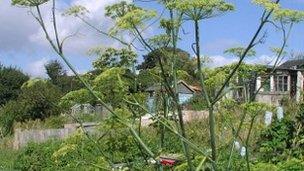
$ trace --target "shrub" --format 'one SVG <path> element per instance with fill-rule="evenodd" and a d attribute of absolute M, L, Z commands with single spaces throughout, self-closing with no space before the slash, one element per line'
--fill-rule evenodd
<path fill-rule="evenodd" d="M 90 170 L 99 169 L 103 170 L 105 168 L 109 169 L 109 165 L 103 157 L 104 153 L 100 150 L 96 144 L 87 138 L 85 136 L 81 131 L 79 131 L 70 137 L 63 141 L 57 140 L 51 140 L 47 142 L 39 144 L 33 143 L 28 144 L 19 154 L 14 162 L 14 169 L 21 170 Z"/>
<path fill-rule="evenodd" d="M 31 80 L 26 83 L 22 86 L 22 94 L 19 96 L 18 101 L 19 103 L 23 103 L 24 107 L 23 111 L 24 109 L 23 115 L 18 118 L 17 117 L 17 121 L 24 121 L 30 119 L 44 119 L 52 115 L 59 115 L 61 111 L 61 110 L 58 106 L 58 104 L 59 100 L 62 95 L 59 89 L 55 86 L 49 82 L 47 81 L 37 79 L 35 80 Z"/>
<path fill-rule="evenodd" d="M 30 170 L 45 170 L 47 169 L 52 170 L 54 163 L 51 159 L 52 156 L 55 150 L 57 150 L 60 144 L 60 141 L 56 140 L 51 140 L 47 142 L 40 144 L 31 143 L 29 144 L 23 149 L 21 151 L 14 162 L 14 169 L 25 171 Z"/>
<path fill-rule="evenodd" d="M 10 101 L 2 108 L 0 108 L 0 119 L 1 135 L 6 135 L 12 132 L 13 132 L 13 128 L 14 122 L 18 116 L 22 115 L 23 111 L 22 112 L 23 107 L 21 106 L 24 104 L 20 104 L 16 101 Z"/>
<path fill-rule="evenodd" d="M 46 81 L 35 79 L 36 80 L 31 80 L 25 83 L 22 87 L 22 91 L 18 98 L 14 101 L 11 101 L 4 106 L 0 111 L 0 124 L 2 131 L 4 135 L 11 133 L 13 126 L 14 122 L 24 122 L 28 120 L 32 120 L 39 119 L 43 120 L 51 116 L 60 114 L 62 110 L 57 104 L 61 96 L 61 92 L 59 91 L 57 87 Z"/>
<path fill-rule="evenodd" d="M 271 127 L 263 131 L 261 134 L 259 142 L 259 152 L 260 158 L 258 158 L 262 161 L 271 162 L 278 162 L 286 157 L 286 149 L 290 148 L 291 144 L 290 140 L 292 139 L 293 126 L 291 121 L 284 119 L 280 122 L 281 121 L 276 121 L 272 123 Z"/>
<path fill-rule="evenodd" d="M 0 106 L 4 105 L 5 104 L 9 101 L 11 100 L 15 100 L 18 96 L 19 95 L 21 90 L 21 86 L 30 78 L 19 70 L 13 67 L 3 67 L 0 63 Z"/>

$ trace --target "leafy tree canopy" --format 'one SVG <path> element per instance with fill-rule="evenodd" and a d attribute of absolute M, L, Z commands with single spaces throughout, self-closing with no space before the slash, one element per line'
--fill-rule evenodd
<path fill-rule="evenodd" d="M 137 67 L 139 69 L 143 70 L 155 68 L 155 67 L 160 65 L 159 64 L 158 58 L 160 58 L 162 60 L 164 67 L 170 68 L 171 66 L 170 60 L 171 61 L 172 61 L 173 51 L 174 51 L 173 48 L 167 47 L 163 48 L 160 48 L 155 50 L 144 56 L 144 62 Z M 193 75 L 194 75 L 195 69 L 195 62 L 190 58 L 190 54 L 180 49 L 177 49 L 176 52 L 177 59 L 176 62 L 176 67 L 178 70 L 182 70 L 187 72 L 188 74 Z"/>
<path fill-rule="evenodd" d="M 22 90 L 20 94 L 16 100 L 12 100 L 10 101 L 0 109 L 0 126 L 2 130 L 5 135 L 11 133 L 13 126 L 14 122 L 24 122 L 28 120 L 45 119 L 53 115 L 59 115 L 62 109 L 57 106 L 62 94 L 59 89 L 48 81 L 37 79 L 33 79 L 35 80 L 30 80 L 23 85 L 21 90 Z"/>
<path fill-rule="evenodd" d="M 21 87 L 25 82 L 29 80 L 29 77 L 16 68 L 12 67 L 5 67 L 1 65 L 0 66 L 0 106 L 11 100 L 13 100 L 17 98 L 20 92 Z"/>
<path fill-rule="evenodd" d="M 77 90 L 77 89 L 82 88 L 82 84 L 73 76 L 68 76 L 66 71 L 61 63 L 57 60 L 51 60 L 53 61 L 49 61 L 45 66 L 46 71 L 48 76 L 49 76 L 51 82 L 58 87 L 59 87 L 62 92 L 66 93 L 70 91 Z"/>
<path fill-rule="evenodd" d="M 55 81 L 56 80 L 60 77 L 65 76 L 67 76 L 67 72 L 64 69 L 61 63 L 57 60 L 52 60 L 48 62 L 45 66 L 45 67 L 47 74 L 50 78 L 50 79 Z"/>

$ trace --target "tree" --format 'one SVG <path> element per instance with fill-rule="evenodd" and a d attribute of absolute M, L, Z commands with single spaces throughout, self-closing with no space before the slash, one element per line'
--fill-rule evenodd
<path fill-rule="evenodd" d="M 56 85 L 60 82 L 60 78 L 64 76 L 67 76 L 67 72 L 66 72 L 61 64 L 58 60 L 52 60 L 48 62 L 45 66 L 45 67 L 47 74 L 51 80 L 54 85 Z"/>
<path fill-rule="evenodd" d="M 51 116 L 55 115 L 59 115 L 62 109 L 58 105 L 59 100 L 62 96 L 60 90 L 54 85 L 47 81 L 38 79 L 33 79 L 35 80 L 30 80 L 25 83 L 24 84 L 21 89 L 21 93 L 18 98 L 9 102 L 0 109 L 0 124 L 2 131 L 4 135 L 12 133 L 12 130 L 14 122 L 24 122 L 28 120 L 42 119 L 43 120 Z"/>
<path fill-rule="evenodd" d="M 18 98 L 17 101 L 24 107 L 24 111 L 22 115 L 16 119 L 18 120 L 16 121 L 24 121 L 30 119 L 42 119 L 42 120 L 52 115 L 59 115 L 61 111 L 62 110 L 58 107 L 58 103 L 62 95 L 61 91 L 58 88 L 48 81 L 37 79 L 33 79 L 25 83 L 22 87 L 22 92 Z"/>
<path fill-rule="evenodd" d="M 62 92 L 66 93 L 70 91 L 76 90 L 82 87 L 77 79 L 73 76 L 68 76 L 66 71 L 61 63 L 57 60 L 50 60 L 45 66 L 46 71 L 48 76 L 49 76 L 51 82 L 55 85 L 59 87 Z"/>
<path fill-rule="evenodd" d="M 169 47 L 163 47 L 165 48 L 160 48 L 153 51 L 143 56 L 144 60 L 137 68 L 138 69 L 144 70 L 148 69 L 152 69 L 159 65 L 158 58 L 160 58 L 163 62 L 165 68 L 170 68 L 170 61 L 174 60 L 172 58 L 174 49 Z M 176 67 L 178 70 L 182 70 L 187 72 L 188 74 L 193 75 L 194 75 L 195 69 L 195 62 L 190 58 L 190 54 L 180 49 L 176 49 L 176 56 L 178 56 L 176 63 Z"/>
<path fill-rule="evenodd" d="M 6 103 L 11 100 L 15 100 L 18 96 L 21 90 L 21 86 L 28 80 L 29 80 L 29 76 L 28 76 L 23 73 L 18 69 L 14 67 L 5 67 L 0 64 L 0 106 L 4 105 Z"/>

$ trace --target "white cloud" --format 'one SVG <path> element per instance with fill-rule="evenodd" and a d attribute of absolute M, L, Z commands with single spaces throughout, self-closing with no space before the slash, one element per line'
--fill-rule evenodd
<path fill-rule="evenodd" d="M 11 5 L 9 0 L 0 0 L 0 48 L 1 60 L 8 61 L 13 64 L 22 64 L 22 69 L 24 70 L 33 76 L 45 76 L 42 65 L 47 60 L 38 56 L 49 56 L 56 59 L 57 57 L 46 40 L 43 32 L 39 25 L 31 15 L 29 14 L 28 9 L 16 7 Z M 97 46 L 116 47 L 122 46 L 119 43 L 100 34 L 90 28 L 78 19 L 74 17 L 65 17 L 61 15 L 63 11 L 72 5 L 83 5 L 89 10 L 88 19 L 91 23 L 104 31 L 108 30 L 112 26 L 111 21 L 104 16 L 104 9 L 107 5 L 120 1 L 118 0 L 71 0 L 68 5 L 64 0 L 57 0 L 57 23 L 60 36 L 61 39 L 78 31 L 79 34 L 66 42 L 64 49 L 66 54 L 73 63 L 77 64 L 75 68 L 82 68 L 78 71 L 86 70 L 90 67 L 89 63 L 91 63 L 92 58 L 81 58 L 88 55 L 86 53 L 89 48 Z M 43 17 L 46 23 L 47 30 L 50 32 L 51 36 L 53 36 L 50 6 L 52 4 L 46 4 L 41 7 Z M 15 58 L 13 59 L 9 57 L 10 52 Z M 77 62 L 80 58 L 83 63 Z"/>
<path fill-rule="evenodd" d="M 210 67 L 218 67 L 230 64 L 238 61 L 238 59 L 237 58 L 225 57 L 220 55 L 216 55 L 214 56 L 210 56 L 210 58 L 211 62 L 207 65 Z"/>
<path fill-rule="evenodd" d="M 270 56 L 266 55 L 260 55 L 262 56 L 254 57 L 248 57 L 245 61 L 250 64 L 256 64 L 269 65 L 273 65 L 275 62 L 275 57 Z"/>
<path fill-rule="evenodd" d="M 57 19 L 57 23 L 59 32 L 59 36 L 61 39 L 75 33 L 79 33 L 75 37 L 71 38 L 65 47 L 65 50 L 70 53 L 84 55 L 89 48 L 96 46 L 101 44 L 105 46 L 117 46 L 117 42 L 109 38 L 98 33 L 78 19 L 74 17 L 63 16 L 61 15 L 70 5 L 66 4 L 62 1 L 58 1 Z M 106 32 L 112 25 L 112 23 L 109 19 L 104 16 L 105 12 L 105 7 L 118 1 L 119 0 L 108 0 L 106 1 L 102 0 L 71 0 L 71 5 L 81 5 L 87 8 L 89 12 L 87 18 L 93 25 Z M 35 34 L 30 35 L 30 40 L 35 43 L 39 45 L 46 46 L 50 45 L 46 42 L 43 30 L 40 27 Z M 52 30 L 53 28 L 52 21 L 49 19 L 52 18 L 49 10 L 51 5 L 49 3 L 42 8 L 47 12 L 43 14 L 45 19 L 47 30 Z"/>
<path fill-rule="evenodd" d="M 79 34 L 66 43 L 65 50 L 71 55 L 85 55 L 88 49 L 94 46 L 100 45 L 111 46 L 118 46 L 115 41 L 97 33 L 78 19 L 73 17 L 65 17 L 61 15 L 70 5 L 84 5 L 89 11 L 88 18 L 92 24 L 105 31 L 111 27 L 111 21 L 104 16 L 105 11 L 104 8 L 108 5 L 119 1 L 117 0 L 73 0 L 68 4 L 64 1 L 57 1 L 57 22 L 59 33 L 61 39 L 78 31 Z M 23 50 L 28 51 L 43 51 L 49 53 L 50 51 L 50 46 L 46 40 L 43 32 L 39 25 L 29 13 L 26 8 L 19 8 L 11 5 L 9 0 L 0 1 L 0 24 L 1 22 L 0 31 L 0 52 L 6 52 L 10 51 L 14 52 Z M 41 6 L 43 13 L 43 17 L 46 23 L 47 30 L 53 35 L 50 7 L 51 3 Z"/>
<path fill-rule="evenodd" d="M 214 55 L 216 56 L 210 56 L 211 62 L 207 65 L 210 67 L 218 67 L 230 64 L 237 62 L 238 62 L 238 58 L 232 57 L 227 57 L 219 55 Z M 272 65 L 274 65 L 276 58 L 272 56 L 264 55 L 260 55 L 262 56 L 254 57 L 249 57 L 244 60 L 246 62 L 244 63 L 253 64 Z M 281 60 L 279 64 L 282 62 Z"/>
<path fill-rule="evenodd" d="M 48 62 L 48 59 L 46 58 L 42 58 L 42 59 L 35 61 L 31 62 L 26 68 L 25 71 L 33 77 L 39 77 L 43 78 L 47 76 L 44 65 Z"/>

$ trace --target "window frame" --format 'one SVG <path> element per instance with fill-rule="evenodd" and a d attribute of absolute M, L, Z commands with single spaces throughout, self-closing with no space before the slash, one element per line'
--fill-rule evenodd
<path fill-rule="evenodd" d="M 274 91 L 277 92 L 286 92 L 290 91 L 288 89 L 289 80 L 288 78 L 289 76 L 285 74 L 283 75 L 274 75 Z"/>

